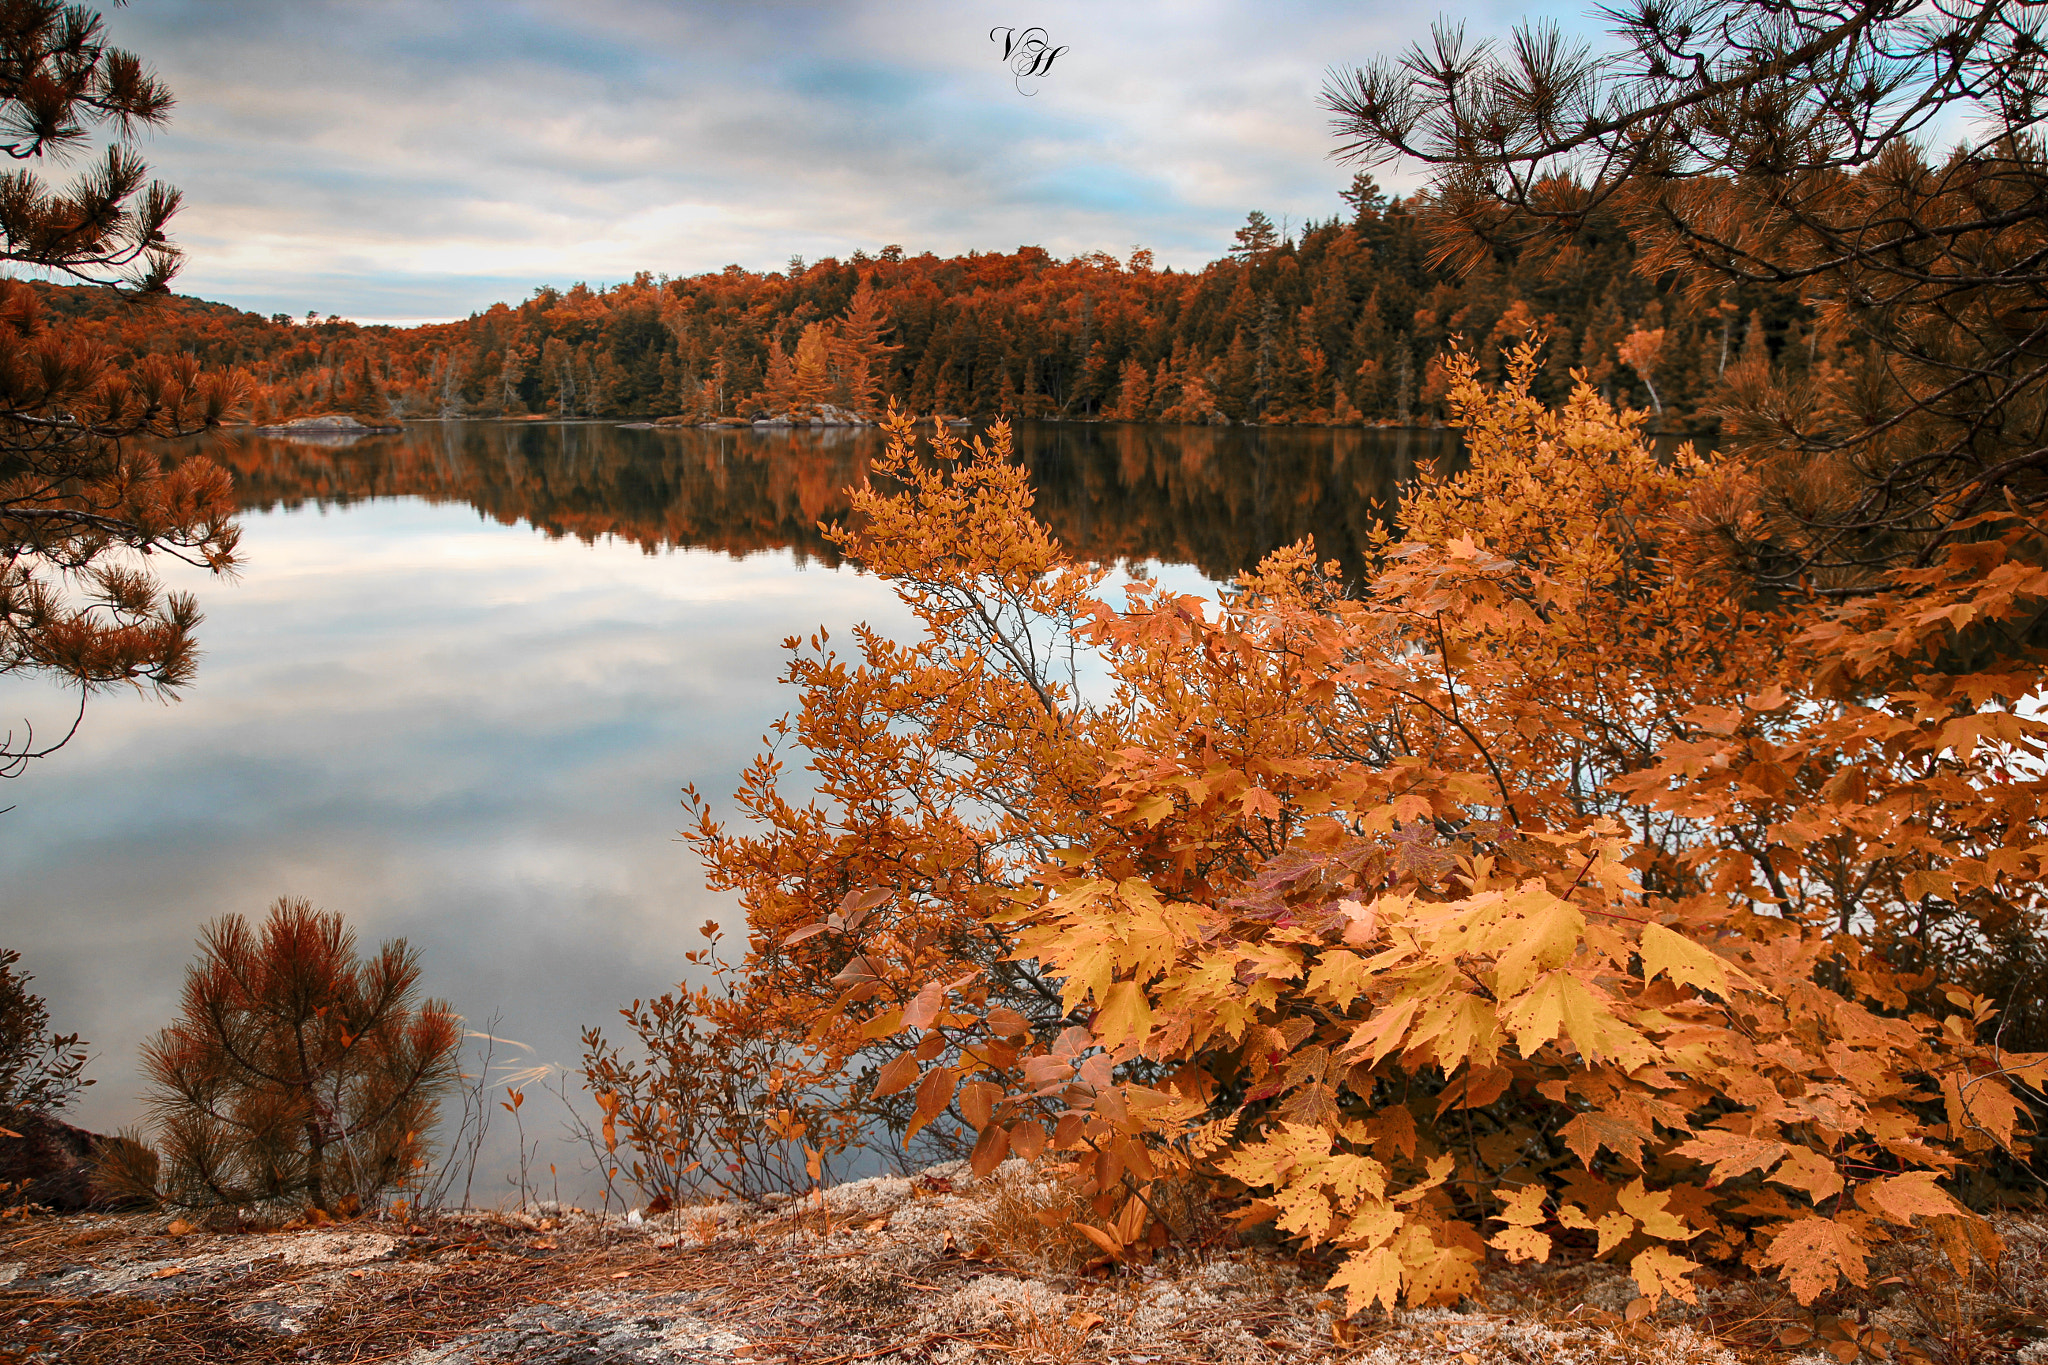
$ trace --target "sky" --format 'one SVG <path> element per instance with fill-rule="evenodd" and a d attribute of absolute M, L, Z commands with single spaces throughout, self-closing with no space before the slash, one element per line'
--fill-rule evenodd
<path fill-rule="evenodd" d="M 754 271 L 892 245 L 944 255 L 1038 245 L 1059 256 L 1149 247 L 1161 265 L 1194 269 L 1224 252 L 1250 209 L 1293 223 L 1338 214 L 1351 171 L 1332 160 L 1328 115 L 1316 102 L 1329 68 L 1397 51 L 1426 34 L 1432 6 L 1299 0 L 1117 4 L 1005 0 L 713 4 L 660 0 L 139 0 L 107 14 L 112 37 L 157 70 L 179 100 L 169 124 L 142 139 L 153 172 L 187 196 L 173 233 L 189 256 L 176 290 L 267 314 L 319 312 L 368 321 L 439 320 L 530 297 L 537 287 L 624 282 L 640 271 L 682 277 L 738 264 Z M 1474 35 L 1499 34 L 1529 14 L 1579 21 L 1581 5 L 1534 6 L 1481 0 L 1458 11 Z M 991 30 L 1038 28 L 1059 53 L 1042 77 L 1018 81 Z M 1397 170 L 1378 177 L 1396 189 L 1416 182 Z"/>

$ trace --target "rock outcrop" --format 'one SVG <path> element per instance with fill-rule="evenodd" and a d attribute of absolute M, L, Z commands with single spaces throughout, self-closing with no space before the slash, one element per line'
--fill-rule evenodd
<path fill-rule="evenodd" d="M 326 414 L 292 419 L 283 423 L 253 427 L 249 430 L 265 434 L 315 440 L 324 443 L 341 443 L 361 436 L 398 433 L 404 429 L 398 424 L 368 424 L 348 414 Z"/>
<path fill-rule="evenodd" d="M 134 1197 L 113 1191 L 101 1177 L 101 1168 L 112 1156 L 123 1156 L 131 1166 L 139 1157 L 146 1166 L 151 1160 L 139 1145 L 120 1137 L 92 1133 L 46 1115 L 0 1110 L 0 1187 L 5 1187 L 0 1203 L 37 1205 L 58 1212 L 102 1211 L 134 1206 Z"/>

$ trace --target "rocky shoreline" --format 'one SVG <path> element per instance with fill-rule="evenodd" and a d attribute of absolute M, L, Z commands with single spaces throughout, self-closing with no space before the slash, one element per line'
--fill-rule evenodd
<path fill-rule="evenodd" d="M 1245 1244 L 1227 1232 L 1135 1267 L 1087 1261 L 1087 1247 L 1037 1215 L 1063 1206 L 1061 1189 L 1015 1160 L 981 1182 L 957 1165 L 845 1184 L 809 1198 L 707 1205 L 658 1215 L 602 1216 L 558 1206 L 240 1231 L 198 1230 L 162 1214 L 44 1216 L 0 1220 L 0 1361 L 385 1361 L 413 1365 L 616 1365 L 786 1361 L 794 1365 L 966 1365 L 971 1361 L 1091 1362 L 1427 1365 L 1733 1365 L 1770 1358 L 1824 1362 L 1786 1344 L 1832 1321 L 1798 1309 L 1773 1282 L 1710 1281 L 1695 1307 L 1672 1303 L 1647 1315 L 1629 1277 L 1602 1262 L 1490 1267 L 1482 1299 L 1446 1309 L 1343 1316 L 1321 1286 L 1329 1267 L 1271 1242 Z M 2048 1297 L 2048 1218 L 2001 1223 L 2021 1288 Z M 1865 1317 L 1900 1338 L 1911 1328 L 1910 1304 L 1900 1295 Z M 1994 1357 L 2040 1365 L 2048 1349 L 2020 1336 Z M 1924 1284 L 1928 1266 L 1885 1268 Z M 1988 1324 L 1991 1298 L 1970 1309 Z"/>

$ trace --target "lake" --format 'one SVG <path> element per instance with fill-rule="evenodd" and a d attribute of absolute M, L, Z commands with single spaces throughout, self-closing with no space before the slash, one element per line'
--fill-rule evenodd
<path fill-rule="evenodd" d="M 880 435 L 871 429 L 780 432 L 647 431 L 600 423 L 429 423 L 335 447 L 231 432 L 177 447 L 203 450 L 232 470 L 244 510 L 243 568 L 232 582 L 184 571 L 165 577 L 198 593 L 206 617 L 198 679 L 174 705 L 126 695 L 94 699 L 75 740 L 0 792 L 0 945 L 19 949 L 57 1028 L 91 1040 L 96 1081 L 68 1117 L 102 1132 L 142 1119 L 137 1046 L 171 1019 L 199 925 L 229 911 L 255 918 L 286 893 L 345 915 L 365 945 L 402 935 L 421 951 L 427 990 L 528 1049 L 499 1048 L 499 1060 L 575 1069 L 580 1029 L 684 979 L 705 918 L 739 924 L 734 906 L 708 892 L 676 831 L 686 782 L 715 799 L 733 790 L 768 726 L 795 701 L 778 683 L 785 636 L 868 621 L 901 634 L 911 622 L 884 585 L 839 561 L 817 524 L 838 517 Z M 1456 433 L 1037 424 L 1019 428 L 1019 453 L 1035 474 L 1039 515 L 1080 555 L 1146 566 L 1183 591 L 1214 584 L 1303 535 L 1355 573 L 1379 511 L 1419 463 L 1454 455 Z M 47 729 L 69 722 L 66 696 L 38 680 L 0 677 L 0 715 Z M 553 1142 L 555 1118 L 535 1094 L 527 1107 L 529 1135 Z M 478 1201 L 497 1198 L 508 1150 L 495 1142 Z M 571 1193 L 574 1155 L 549 1147 Z"/>

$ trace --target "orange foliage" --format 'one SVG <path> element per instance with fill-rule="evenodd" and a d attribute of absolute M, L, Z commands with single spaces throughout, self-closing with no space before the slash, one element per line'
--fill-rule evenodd
<path fill-rule="evenodd" d="M 199 612 L 191 594 L 165 592 L 144 556 L 164 553 L 219 574 L 233 569 L 238 535 L 231 482 L 224 471 L 202 458 L 168 469 L 129 438 L 183 433 L 215 424 L 240 401 L 236 377 L 201 373 L 191 358 L 146 357 L 127 370 L 114 367 L 109 351 L 63 328 L 46 327 L 36 293 L 27 284 L 0 279 L 0 673 L 38 671 L 85 692 L 125 684 L 173 692 L 193 675 Z M 12 736 L 0 741 L 0 776 L 11 776 L 54 744 Z"/>
<path fill-rule="evenodd" d="M 924 460 L 900 417 L 853 528 L 830 533 L 849 555 L 893 582 L 925 632 L 904 644 L 862 627 L 847 658 L 820 635 L 789 644 L 802 707 L 747 775 L 739 803 L 759 828 L 730 833 L 697 802 L 692 841 L 749 914 L 746 1016 L 778 1024 L 855 1087 L 848 1107 L 914 1136 L 975 1129 L 974 1166 L 1053 1150 L 1104 1221 L 1088 1234 L 1110 1255 L 1150 1255 L 1154 1182 L 1198 1173 L 1307 1245 L 1333 1244 L 1352 1306 L 1456 1299 L 1489 1252 L 1543 1260 L 1565 1238 L 1627 1265 L 1645 1295 L 1690 1297 L 1701 1264 L 1737 1260 L 1782 1276 L 1804 1303 L 1866 1272 L 1884 1240 L 1930 1223 L 1962 1251 L 1989 1232 L 1954 1196 L 1987 1161 L 2027 1159 L 2026 1089 L 2048 1081 L 2048 1056 L 2001 1050 L 1998 1003 L 1972 987 L 2003 942 L 2039 943 L 2045 727 L 2022 703 L 2043 689 L 2039 660 L 1984 643 L 2048 603 L 2048 574 L 2013 554 L 2028 526 L 1985 523 L 1976 542 L 1842 606 L 1756 602 L 1719 570 L 1701 531 L 1746 475 L 1709 456 L 1658 461 L 1640 441 L 1641 414 L 1614 411 L 1583 380 L 1559 410 L 1532 398 L 1536 349 L 1523 343 L 1497 393 L 1459 356 L 1444 371 L 1472 456 L 1465 474 L 1419 480 L 1363 591 L 1351 596 L 1307 544 L 1275 553 L 1216 604 L 1133 582 L 1113 605 L 1102 569 L 1075 563 L 1037 521 L 1003 427 L 966 450 L 942 433 Z M 786 797 L 781 747 L 804 751 L 815 795 Z"/>

